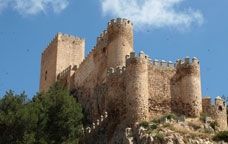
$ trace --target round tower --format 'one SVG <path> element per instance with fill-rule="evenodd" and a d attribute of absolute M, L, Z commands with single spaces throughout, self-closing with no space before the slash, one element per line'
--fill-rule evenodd
<path fill-rule="evenodd" d="M 214 113 L 214 117 L 219 126 L 221 130 L 226 130 L 227 128 L 227 115 L 226 104 L 224 100 L 220 97 L 218 97 L 220 96 L 216 97 L 215 102 Z"/>
<path fill-rule="evenodd" d="M 134 52 L 130 52 L 130 59 L 129 57 L 126 61 L 125 85 L 126 83 L 126 108 L 127 112 L 126 116 L 128 124 L 133 124 L 136 122 L 140 122 L 146 120 L 147 120 L 149 108 L 148 103 L 149 94 L 148 89 L 148 60 L 146 56 L 142 53 L 139 54 L 139 56 L 136 56 Z"/>
<path fill-rule="evenodd" d="M 200 70 L 200 66 L 199 61 L 197 58 L 193 58 L 191 61 L 190 58 L 187 57 L 183 60 L 185 61 L 178 61 L 177 66 L 176 65 L 177 69 L 178 80 L 180 83 L 180 90 L 181 100 L 180 100 L 182 108 L 181 106 L 181 108 L 182 114 L 192 117 L 199 117 L 201 112 L 202 112 L 202 100 L 201 87 Z"/>
<path fill-rule="evenodd" d="M 125 19 L 124 19 L 119 18 L 111 20 L 108 24 L 108 28 L 107 32 L 108 36 L 107 57 L 108 58 L 107 63 L 108 67 L 112 67 L 123 66 L 125 65 L 125 56 L 131 54 L 129 53 L 133 51 L 133 25 L 129 20 Z"/>

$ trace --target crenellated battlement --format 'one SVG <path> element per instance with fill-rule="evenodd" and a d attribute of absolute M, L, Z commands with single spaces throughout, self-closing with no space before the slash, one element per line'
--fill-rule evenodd
<path fill-rule="evenodd" d="M 89 53 L 83 60 L 81 64 L 79 66 L 79 70 L 81 66 L 82 68 L 84 64 L 85 65 L 89 60 L 89 59 L 93 57 L 93 54 L 97 53 L 95 52 L 101 50 L 101 48 L 103 48 L 107 46 L 108 44 L 108 34 L 107 30 L 105 30 L 99 35 L 101 36 L 97 37 L 96 43 L 95 45 Z"/>
<path fill-rule="evenodd" d="M 126 60 L 126 66 L 127 66 L 134 61 L 135 63 L 136 61 L 140 63 L 140 62 L 147 61 L 149 62 L 150 59 L 148 55 L 147 55 L 142 51 L 138 53 L 138 54 L 134 52 L 131 52 L 130 55 L 127 55 L 125 56 Z"/>
<path fill-rule="evenodd" d="M 213 103 L 210 96 L 207 96 L 202 98 L 204 105 L 216 106 L 217 105 L 221 104 L 221 101 L 223 105 L 223 102 L 226 102 L 219 96 L 217 96 L 214 100 L 214 101 Z"/>
<path fill-rule="evenodd" d="M 63 40 L 68 40 L 69 42 L 69 40 L 75 43 L 81 43 L 85 41 L 85 40 L 77 36 L 72 35 L 68 34 L 63 34 L 65 33 L 58 32 L 51 41 L 50 43 L 49 41 L 47 48 L 43 51 L 42 55 L 44 55 L 48 53 L 48 52 L 51 48 L 51 47 L 55 46 L 57 47 L 59 41 L 61 40 L 65 41 Z"/>
<path fill-rule="evenodd" d="M 108 23 L 108 27 L 117 26 L 123 25 L 124 26 L 131 26 L 132 28 L 133 24 L 130 20 L 123 18 L 116 18 L 118 19 L 113 19 L 109 22 Z"/>
<path fill-rule="evenodd" d="M 107 27 L 109 41 L 115 40 L 115 39 L 121 35 L 123 40 L 124 39 L 127 40 L 131 46 L 132 48 L 133 46 L 133 25 L 130 20 L 118 18 L 117 19 L 113 19 L 109 22 L 108 23 L 108 29 Z"/>
<path fill-rule="evenodd" d="M 199 62 L 198 58 L 194 57 L 192 59 L 189 57 L 185 57 L 185 58 L 181 60 L 182 59 L 178 59 L 176 62 L 176 68 L 180 68 L 193 65 L 199 66 Z"/>
<path fill-rule="evenodd" d="M 108 34 L 107 30 L 105 30 L 99 35 L 101 36 L 97 37 L 97 39 L 96 43 L 95 48 L 99 49 L 100 48 L 106 47 L 108 44 Z"/>
<path fill-rule="evenodd" d="M 219 96 L 217 96 L 214 100 L 214 101 L 213 103 L 210 96 L 205 96 L 207 97 L 203 97 L 202 100 L 203 104 L 205 105 L 216 106 L 222 104 L 225 108 L 225 100 L 224 100 Z"/>
<path fill-rule="evenodd" d="M 82 67 L 84 66 L 82 65 L 85 65 L 89 60 L 92 56 L 93 55 L 93 51 L 89 52 L 89 54 L 84 58 L 86 59 L 82 59 L 84 60 L 80 63 L 78 70 L 79 69 Z"/>
<path fill-rule="evenodd" d="M 51 41 L 52 42 L 49 42 L 47 46 L 42 53 L 42 56 L 48 54 L 48 52 L 51 48 L 53 45 L 57 45 L 58 41 L 58 32 Z"/>
<path fill-rule="evenodd" d="M 85 39 L 81 38 L 80 37 L 68 34 L 64 34 L 59 32 L 57 35 L 58 40 L 61 41 L 59 40 L 65 41 L 63 40 L 71 41 L 75 43 L 78 43 L 79 44 L 85 41 Z"/>
<path fill-rule="evenodd" d="M 171 61 L 168 61 L 155 59 L 153 60 L 151 60 L 150 63 L 152 65 L 156 68 L 164 68 L 175 69 L 176 65 L 176 64 Z"/>
<path fill-rule="evenodd" d="M 106 111 L 103 116 L 102 114 L 99 119 L 96 119 L 96 121 L 92 123 L 92 125 L 85 128 L 85 130 L 83 127 L 83 130 L 86 136 L 87 135 L 88 135 L 94 132 L 100 127 L 101 127 L 104 122 L 108 119 L 108 114 Z"/>
<path fill-rule="evenodd" d="M 182 59 L 179 59 L 175 62 L 163 60 L 160 60 L 156 59 L 150 60 L 150 64 L 156 67 L 157 68 L 169 68 L 176 69 L 189 66 L 194 65 L 199 65 L 199 60 L 195 57 L 194 57 L 191 59 L 188 57 L 185 58 L 181 60 Z"/>
<path fill-rule="evenodd" d="M 110 36 L 109 34 L 111 31 L 110 30 L 117 26 L 118 28 L 116 29 L 120 29 L 120 25 L 125 26 L 132 25 L 130 26 L 134 25 L 130 22 L 130 20 L 118 18 L 117 19 L 113 19 L 109 22 L 108 23 L 107 30 L 104 30 L 97 38 L 95 46 L 93 50 L 92 51 L 99 49 L 101 46 L 102 48 L 107 46 L 109 43 Z"/>
<path fill-rule="evenodd" d="M 71 72 L 72 68 L 71 64 L 69 67 L 68 67 L 60 73 L 58 74 L 57 79 L 61 79 L 65 77 Z"/>

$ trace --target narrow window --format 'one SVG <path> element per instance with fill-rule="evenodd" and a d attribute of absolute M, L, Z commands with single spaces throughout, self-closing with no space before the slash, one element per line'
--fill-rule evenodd
<path fill-rule="evenodd" d="M 106 48 L 105 46 L 102 50 L 103 53 L 106 53 Z"/>
<path fill-rule="evenodd" d="M 47 71 L 45 71 L 45 82 L 47 79 Z"/>
<path fill-rule="evenodd" d="M 223 111 L 223 110 L 222 106 L 219 106 L 218 109 L 219 111 Z"/>

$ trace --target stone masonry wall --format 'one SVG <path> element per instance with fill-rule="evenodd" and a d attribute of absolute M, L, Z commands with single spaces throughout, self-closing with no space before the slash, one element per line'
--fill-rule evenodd
<path fill-rule="evenodd" d="M 206 115 L 211 115 L 212 113 L 212 107 L 211 98 L 207 96 L 208 97 L 203 97 L 202 100 L 202 107 L 203 113 L 208 114 Z"/>
<path fill-rule="evenodd" d="M 219 97 L 216 97 L 214 104 L 211 102 L 211 98 L 209 97 L 203 97 L 202 101 L 203 113 L 207 115 L 208 116 L 212 117 L 217 123 L 220 129 L 222 130 L 226 130 L 227 128 L 227 111 L 225 102 L 222 98 L 218 96 Z"/>
<path fill-rule="evenodd" d="M 82 62 L 84 58 L 85 46 L 85 40 L 74 36 L 58 33 L 58 40 L 57 57 L 57 66 L 56 73 L 58 74 L 71 65 L 72 67 L 76 65 L 77 67 Z"/>
<path fill-rule="evenodd" d="M 201 90 L 201 85 L 198 60 L 193 58 L 192 62 L 189 58 L 185 58 L 181 63 L 179 59 L 174 65 L 171 61 L 167 62 L 163 60 L 162 61 L 154 60 L 150 62 L 149 67 L 149 109 L 151 118 L 168 113 L 173 113 L 196 117 L 194 116 L 199 116 L 202 111 Z"/>
<path fill-rule="evenodd" d="M 97 91 L 100 85 L 109 85 L 107 82 L 107 72 L 110 67 L 122 66 L 125 65 L 125 56 L 130 53 L 133 49 L 133 34 L 132 23 L 131 23 L 124 19 L 111 20 L 108 24 L 107 31 L 103 31 L 97 39 L 97 44 L 89 54 L 83 61 L 75 72 L 75 88 L 79 91 L 83 91 L 84 96 L 79 98 L 79 100 L 82 104 L 82 105 L 90 116 L 90 121 L 100 115 L 100 111 L 98 107 L 102 107 L 98 99 L 103 99 L 105 98 L 99 98 L 102 96 L 97 95 Z M 119 98 L 118 94 L 114 93 L 116 98 Z M 109 101 L 105 99 L 101 101 Z"/>
<path fill-rule="evenodd" d="M 86 60 L 85 60 L 80 64 L 78 69 L 75 72 L 75 86 L 82 86 L 88 78 L 90 75 L 94 74 L 95 69 L 96 67 L 94 62 L 93 55 L 89 55 Z"/>
<path fill-rule="evenodd" d="M 220 97 L 217 97 L 215 100 L 214 114 L 214 117 L 218 124 L 221 130 L 226 130 L 227 128 L 227 109 L 225 101 Z"/>
<path fill-rule="evenodd" d="M 200 72 L 200 68 L 198 59 L 194 58 L 191 61 L 190 58 L 185 58 L 184 61 L 178 60 L 176 67 L 177 71 L 175 75 L 172 80 L 172 85 L 174 89 L 172 97 L 172 107 L 177 113 L 192 117 L 199 117 L 201 112 L 202 112 L 202 102 L 201 85 Z"/>
<path fill-rule="evenodd" d="M 56 35 L 55 37 L 42 54 L 41 60 L 41 64 L 40 81 L 40 91 L 42 91 L 46 90 L 56 81 L 57 77 L 56 71 L 57 59 L 57 47 L 58 39 Z"/>
<path fill-rule="evenodd" d="M 44 91 L 48 89 L 57 79 L 57 76 L 67 68 L 67 67 L 72 66 L 72 67 L 80 64 L 82 61 L 84 57 L 84 51 L 85 41 L 82 39 L 74 36 L 58 33 L 53 40 L 49 45 L 47 49 L 43 52 L 42 56 L 41 65 L 41 74 L 40 87 L 40 91 Z"/>
<path fill-rule="evenodd" d="M 129 124 L 134 124 L 135 122 L 139 122 L 143 121 L 148 120 L 148 112 L 149 108 L 148 103 L 149 94 L 148 87 L 148 65 L 149 61 L 147 56 L 143 53 L 140 53 L 138 57 L 133 51 L 128 59 L 127 57 L 126 64 L 126 74 L 125 78 L 126 84 L 126 100 L 127 116 L 127 120 Z"/>
<path fill-rule="evenodd" d="M 103 87 L 107 87 L 105 84 L 107 70 L 106 65 L 106 53 L 107 52 L 103 51 L 104 45 L 103 40 L 100 36 L 100 38 L 98 38 L 98 44 L 94 48 L 83 61 L 75 72 L 74 81 L 75 88 L 73 89 L 76 89 L 76 94 L 75 94 L 77 98 L 82 105 L 85 111 L 85 112 L 88 116 L 88 121 L 92 121 L 97 118 L 100 114 L 100 108 L 105 106 L 104 105 L 104 104 L 101 106 L 100 102 L 104 102 L 104 98 L 103 93 L 107 93 L 103 90 Z"/>
<path fill-rule="evenodd" d="M 108 55 L 108 59 L 107 66 L 110 67 L 124 66 L 126 62 L 125 61 L 125 56 L 131 54 L 129 53 L 133 51 L 133 24 L 129 21 L 130 20 L 117 18 L 116 20 L 110 20 L 112 21 L 108 23 L 108 38 L 109 44 L 107 49 Z"/>
<path fill-rule="evenodd" d="M 176 70 L 173 63 L 171 62 L 159 61 L 155 60 L 150 63 L 149 64 L 149 106 L 150 118 L 153 118 L 157 116 L 163 115 L 167 113 L 171 113 L 172 109 L 171 110 L 172 90 L 171 81 L 176 72 Z"/>
<path fill-rule="evenodd" d="M 117 119 L 117 117 L 123 117 L 120 119 L 125 119 L 123 118 L 126 113 L 125 100 L 126 102 L 126 92 L 125 94 L 126 88 L 124 80 L 125 72 L 125 67 L 118 67 L 116 68 L 110 68 L 108 72 L 108 81 L 107 79 L 108 92 L 106 98 L 105 104 L 105 108 L 110 115 L 110 117 Z"/>

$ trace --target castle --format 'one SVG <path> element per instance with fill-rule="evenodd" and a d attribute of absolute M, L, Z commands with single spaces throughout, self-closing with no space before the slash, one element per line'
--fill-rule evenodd
<path fill-rule="evenodd" d="M 103 31 L 97 39 L 96 47 L 84 58 L 85 46 L 85 40 L 74 36 L 58 33 L 48 47 L 42 54 L 41 67 L 40 91 L 46 91 L 54 82 L 59 81 L 69 89 L 83 107 L 84 111 L 87 115 L 87 119 L 90 124 L 99 120 L 106 113 L 110 121 L 110 125 L 109 133 L 114 135 L 115 131 L 121 127 L 134 125 L 134 123 L 152 119 L 159 116 L 169 113 L 174 113 L 179 115 L 183 115 L 194 118 L 200 117 L 200 113 L 206 113 L 215 119 L 219 125 L 221 129 L 226 129 L 227 125 L 226 104 L 219 96 L 215 100 L 215 104 L 211 104 L 211 99 L 208 97 L 202 97 L 201 89 L 200 66 L 199 60 L 195 57 L 191 59 L 187 57 L 174 63 L 170 61 L 159 61 L 155 59 L 150 59 L 150 57 L 142 52 L 135 54 L 133 46 L 133 25 L 129 20 L 119 18 L 109 21 L 107 30 Z"/>

